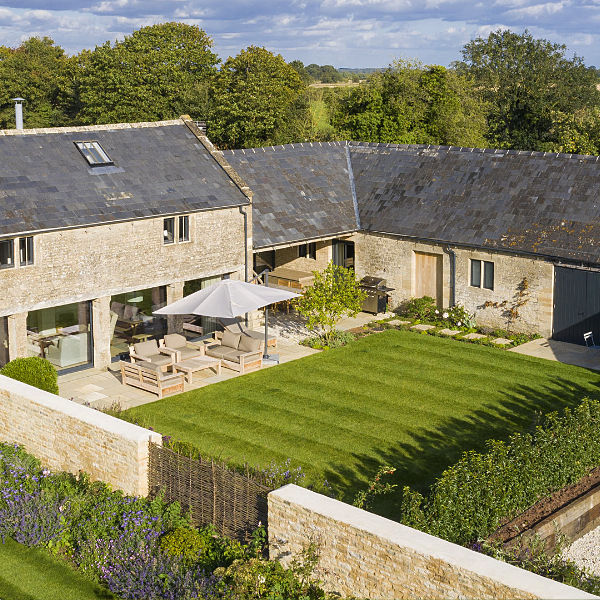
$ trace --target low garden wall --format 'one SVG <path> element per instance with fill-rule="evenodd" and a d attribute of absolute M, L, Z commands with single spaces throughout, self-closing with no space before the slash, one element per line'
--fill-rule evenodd
<path fill-rule="evenodd" d="M 160 445 L 163 439 L 160 434 L 126 422 L 7 377 L 0 375 L 0 441 L 16 443 L 22 446 L 52 470 L 60 470 L 77 474 L 80 470 L 88 473 L 93 480 L 102 480 L 127 494 L 147 496 L 148 490 L 149 440 Z"/>
<path fill-rule="evenodd" d="M 317 573 L 325 588 L 345 596 L 351 595 L 363 598 L 521 598 L 572 599 L 597 597 L 580 590 L 545 578 L 492 558 L 297 486 L 288 485 L 270 493 L 268 497 L 270 558 L 279 560 L 286 566 L 313 541 L 319 546 L 319 559 Z"/>

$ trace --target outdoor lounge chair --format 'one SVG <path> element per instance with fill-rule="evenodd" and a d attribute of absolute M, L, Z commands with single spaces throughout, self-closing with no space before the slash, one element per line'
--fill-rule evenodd
<path fill-rule="evenodd" d="M 160 367 L 164 370 L 169 366 L 176 362 L 176 352 L 159 346 L 156 341 L 152 339 L 143 342 L 139 342 L 129 347 L 130 358 L 132 363 L 138 362 L 147 362 Z"/>
<path fill-rule="evenodd" d="M 223 365 L 231 369 L 238 371 L 242 374 L 252 370 L 256 370 L 262 368 L 262 360 L 264 345 L 261 341 L 241 334 L 237 334 L 227 331 L 215 333 L 215 344 L 207 346 L 205 352 L 207 356 L 220 359 Z"/>
<path fill-rule="evenodd" d="M 240 319 L 235 318 L 233 319 L 222 318 L 218 320 L 224 328 L 226 330 L 236 334 L 243 334 L 252 338 L 260 340 L 264 342 L 264 331 L 258 331 L 249 329 L 244 325 Z M 277 347 L 277 336 L 268 333 L 267 347 Z"/>
<path fill-rule="evenodd" d="M 180 393 L 184 391 L 184 373 L 163 373 L 160 366 L 147 362 L 128 363 L 124 361 L 120 361 L 121 375 L 123 384 L 137 387 L 156 394 L 161 398 L 168 394 Z"/>
<path fill-rule="evenodd" d="M 204 344 L 200 343 L 189 342 L 182 334 L 168 334 L 164 336 L 162 348 L 172 351 L 176 353 L 176 362 L 180 362 L 192 358 L 200 357 L 205 355 Z"/>

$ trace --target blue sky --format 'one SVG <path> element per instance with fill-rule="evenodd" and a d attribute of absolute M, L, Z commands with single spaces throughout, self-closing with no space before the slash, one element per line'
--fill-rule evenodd
<path fill-rule="evenodd" d="M 0 45 L 16 46 L 31 35 L 48 35 L 70 53 L 123 37 L 141 26 L 175 20 L 200 26 L 213 38 L 215 51 L 223 59 L 252 44 L 263 46 L 288 60 L 299 59 L 307 63 L 332 64 L 338 67 L 371 67 L 386 66 L 396 58 L 416 58 L 427 64 L 447 65 L 460 57 L 460 48 L 471 39 L 501 27 L 521 32 L 527 27 L 535 36 L 566 44 L 571 52 L 583 57 L 586 64 L 600 66 L 600 0 L 553 0 L 547 1 L 513 0 L 492 0 L 480 2 L 453 0 L 275 0 L 264 2 L 244 0 L 43 0 L 0 0 Z"/>

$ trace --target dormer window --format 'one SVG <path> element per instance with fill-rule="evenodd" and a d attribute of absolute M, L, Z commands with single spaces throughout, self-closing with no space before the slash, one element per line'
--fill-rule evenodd
<path fill-rule="evenodd" d="M 100 166 L 113 165 L 113 162 L 97 141 L 85 141 L 83 142 L 74 142 L 77 148 L 86 159 L 90 166 Z"/>

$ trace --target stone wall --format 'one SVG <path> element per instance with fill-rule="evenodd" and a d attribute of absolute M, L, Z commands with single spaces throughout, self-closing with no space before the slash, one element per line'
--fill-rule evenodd
<path fill-rule="evenodd" d="M 332 244 L 331 240 L 316 242 L 316 259 L 307 258 L 298 256 L 298 246 L 292 246 L 275 250 L 275 267 L 284 267 L 307 272 L 318 271 L 323 271 L 332 259 Z"/>
<path fill-rule="evenodd" d="M 162 445 L 161 435 L 9 378 L 0 375 L 0 441 L 20 444 L 51 470 L 70 472 L 76 474 L 80 471 L 88 473 L 93 480 L 101 480 L 128 494 L 145 496 L 148 492 L 148 473 L 149 441 Z"/>
<path fill-rule="evenodd" d="M 244 272 L 244 240 L 243 217 L 237 207 L 190 214 L 190 242 L 164 245 L 163 240 L 163 217 L 43 233 L 34 236 L 35 265 L 0 270 L 0 283 L 3 293 L 0 299 L 0 316 L 8 315 L 142 289 L 231 272 Z"/>
<path fill-rule="evenodd" d="M 596 597 L 579 590 L 534 574 L 316 493 L 294 485 L 288 485 L 268 494 L 270 559 L 280 560 L 286 567 L 313 541 L 319 548 L 318 575 L 326 589 L 348 596 L 372 599 L 437 598 L 520 598 L 571 599 Z"/>
<path fill-rule="evenodd" d="M 462 305 L 475 316 L 478 324 L 495 328 L 507 328 L 508 322 L 506 311 L 516 303 L 519 284 L 526 278 L 528 285 L 528 302 L 519 309 L 520 317 L 511 325 L 514 331 L 536 332 L 550 337 L 552 328 L 553 292 L 553 264 L 544 260 L 496 252 L 485 252 L 454 247 L 456 275 L 455 282 L 455 302 Z M 415 252 L 436 254 L 442 257 L 443 270 L 442 285 L 443 292 L 442 303 L 444 307 L 449 306 L 451 296 L 450 283 L 450 256 L 446 246 L 413 241 L 383 234 L 356 233 L 354 237 L 356 258 L 356 271 L 359 278 L 370 275 L 387 278 L 388 286 L 396 289 L 392 293 L 392 306 L 396 306 L 403 301 L 415 296 L 416 269 L 415 264 Z M 470 285 L 470 259 L 494 262 L 494 289 L 475 288 Z M 498 304 L 507 303 L 502 307 L 484 307 L 487 301 Z"/>

